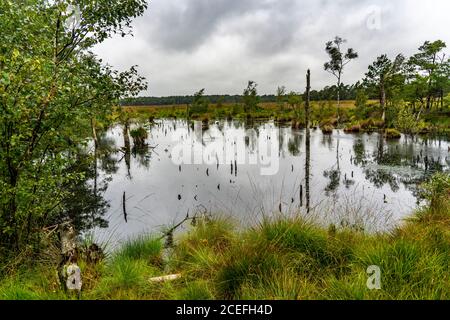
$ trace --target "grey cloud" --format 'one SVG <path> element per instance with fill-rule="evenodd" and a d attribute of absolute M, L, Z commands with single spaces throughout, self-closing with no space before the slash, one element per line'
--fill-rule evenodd
<path fill-rule="evenodd" d="M 277 85 L 286 85 L 289 90 L 304 91 L 304 72 L 311 67 L 314 88 L 318 89 L 334 83 L 334 79 L 322 69 L 328 57 L 324 51 L 325 42 L 338 35 L 348 39 L 348 44 L 360 53 L 360 57 L 345 68 L 344 83 L 352 83 L 362 78 L 369 64 L 379 55 L 385 53 L 393 57 L 400 52 L 410 55 L 426 40 L 442 39 L 450 45 L 450 32 L 447 14 L 450 10 L 450 0 L 424 1 L 416 0 L 193 0 L 152 0 L 144 17 L 137 19 L 135 23 L 135 37 L 130 39 L 114 38 L 99 46 L 95 51 L 118 69 L 123 69 L 135 64 L 139 64 L 141 73 L 149 79 L 150 85 L 147 95 L 191 94 L 200 88 L 206 88 L 208 93 L 241 93 L 248 79 L 258 82 L 259 93 L 274 93 Z M 380 29 L 368 28 L 367 21 L 374 8 L 380 11 Z"/>
<path fill-rule="evenodd" d="M 156 14 L 152 14 L 151 10 L 147 13 L 148 21 L 154 24 L 150 28 L 150 41 L 155 41 L 164 48 L 175 50 L 191 50 L 196 48 L 209 38 L 217 29 L 220 24 L 229 17 L 235 15 L 241 15 L 256 8 L 265 2 L 253 0 L 248 1 L 232 0 L 202 0 L 190 1 L 182 0 L 166 4 L 168 1 L 154 1 Z M 145 22 L 144 29 L 151 23 Z"/>
<path fill-rule="evenodd" d="M 299 29 L 302 13 L 298 9 L 298 2 L 292 1 L 272 1 L 262 8 L 259 8 L 250 15 L 235 17 L 228 27 L 228 32 L 241 35 L 246 42 L 249 50 L 252 54 L 261 55 L 269 55 L 287 50 L 294 40 L 295 36 Z"/>

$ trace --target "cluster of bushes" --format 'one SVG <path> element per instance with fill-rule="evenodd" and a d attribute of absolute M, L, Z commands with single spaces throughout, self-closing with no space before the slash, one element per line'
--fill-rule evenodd
<path fill-rule="evenodd" d="M 132 137 L 134 144 L 135 147 L 138 148 L 142 148 L 146 146 L 146 140 L 148 137 L 148 133 L 146 129 L 142 127 L 139 127 L 130 131 L 130 136 Z"/>
<path fill-rule="evenodd" d="M 369 117 L 360 115 L 357 107 L 347 104 L 341 109 L 339 125 L 336 116 L 336 109 L 333 103 L 320 102 L 311 104 L 311 127 L 319 126 L 325 134 L 329 134 L 336 128 L 343 128 L 346 133 L 370 132 L 383 131 L 388 138 L 397 138 L 399 133 L 410 135 L 419 134 L 429 134 L 450 135 L 450 122 L 446 121 L 448 117 L 444 113 L 434 114 L 429 114 L 422 120 L 418 121 L 410 109 L 401 104 L 396 108 L 391 108 L 389 117 L 392 121 L 383 122 L 380 117 L 381 112 L 378 104 L 374 103 L 368 104 L 361 108 L 371 110 L 363 113 Z M 295 110 L 288 108 L 278 110 L 276 104 L 261 104 L 259 108 L 250 112 L 245 112 L 242 103 L 230 104 L 208 105 L 205 112 L 193 112 L 192 106 L 150 107 L 139 107 L 125 108 L 137 118 L 170 118 L 174 119 L 187 117 L 187 110 L 191 110 L 189 118 L 197 120 L 210 119 L 244 120 L 249 119 L 262 120 L 273 119 L 279 124 L 291 124 L 292 129 L 301 129 L 305 128 L 304 110 Z"/>

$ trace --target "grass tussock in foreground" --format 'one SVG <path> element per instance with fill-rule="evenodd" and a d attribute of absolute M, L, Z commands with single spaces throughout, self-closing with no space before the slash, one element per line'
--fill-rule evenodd
<path fill-rule="evenodd" d="M 163 243 L 155 237 L 142 237 L 124 244 L 121 249 L 104 261 L 94 265 L 79 261 L 83 274 L 83 286 L 82 299 L 315 299 L 450 299 L 450 179 L 444 175 L 438 175 L 425 187 L 425 193 L 430 205 L 419 210 L 401 226 L 389 233 L 370 235 L 349 229 L 323 228 L 298 218 L 266 219 L 256 226 L 245 230 L 239 230 L 227 220 L 200 221 L 185 234 L 175 240 L 175 246 L 168 255 L 163 253 Z M 54 265 L 39 263 L 35 266 L 20 269 L 0 280 L 0 299 L 68 299 L 57 284 Z M 374 265 L 381 269 L 381 290 L 369 290 L 366 284 L 368 279 L 367 268 Z M 150 277 L 179 273 L 183 276 L 178 280 L 161 283 L 150 283 Z"/>

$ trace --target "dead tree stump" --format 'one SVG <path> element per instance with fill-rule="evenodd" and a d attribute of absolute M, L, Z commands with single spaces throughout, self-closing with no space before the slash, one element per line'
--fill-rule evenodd
<path fill-rule="evenodd" d="M 77 235 L 74 227 L 70 221 L 59 224 L 59 235 L 61 248 L 61 257 L 58 269 L 58 277 L 63 290 L 67 293 L 77 293 L 79 298 L 81 291 L 82 284 L 81 277 L 81 270 L 77 264 L 78 258 L 78 254 L 76 238 Z"/>

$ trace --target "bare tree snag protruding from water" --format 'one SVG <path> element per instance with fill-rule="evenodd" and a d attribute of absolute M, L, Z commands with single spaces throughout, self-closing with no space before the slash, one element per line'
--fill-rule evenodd
<path fill-rule="evenodd" d="M 306 78 L 307 78 L 306 96 L 305 109 L 306 134 L 306 149 L 305 172 L 305 177 L 306 205 L 306 209 L 309 214 L 310 210 L 310 92 L 311 88 L 310 81 L 310 70 L 308 69 Z"/>
<path fill-rule="evenodd" d="M 125 120 L 123 129 L 124 147 L 125 159 L 128 175 L 130 178 L 131 176 L 131 170 L 130 172 L 131 166 L 131 149 L 129 133 L 129 122 Z"/>
<path fill-rule="evenodd" d="M 127 218 L 126 203 L 126 193 L 124 190 L 123 195 L 122 203 L 123 207 L 123 213 L 125 222 L 127 223 Z"/>
<path fill-rule="evenodd" d="M 300 185 L 300 196 L 299 194 L 300 202 L 300 207 L 303 207 L 303 185 Z"/>
<path fill-rule="evenodd" d="M 94 176 L 94 196 L 97 197 L 97 191 L 98 165 L 97 166 L 98 158 L 98 140 L 96 128 L 96 122 L 94 118 L 91 118 L 92 138 L 93 138 L 94 146 Z"/>

